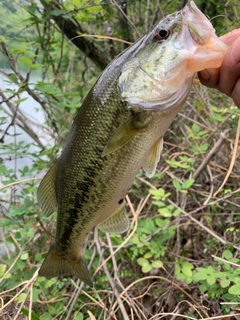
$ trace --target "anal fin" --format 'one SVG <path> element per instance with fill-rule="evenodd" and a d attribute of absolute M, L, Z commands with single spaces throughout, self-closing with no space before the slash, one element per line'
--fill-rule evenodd
<path fill-rule="evenodd" d="M 111 215 L 111 216 L 103 221 L 99 224 L 97 225 L 99 229 L 107 233 L 123 233 L 128 230 L 129 226 L 129 222 L 128 218 L 126 214 L 126 211 L 124 203 Z"/>
<path fill-rule="evenodd" d="M 56 178 L 58 167 L 58 159 L 54 164 L 49 170 L 44 177 L 39 186 L 37 192 L 37 196 L 38 202 L 44 214 L 47 216 L 51 215 L 57 208 L 57 204 L 55 188 Z"/>
<path fill-rule="evenodd" d="M 160 159 L 160 155 L 163 147 L 163 138 L 161 137 L 153 146 L 150 152 L 145 160 L 143 164 L 143 169 L 148 177 L 151 178 L 155 173 L 157 165 Z"/>

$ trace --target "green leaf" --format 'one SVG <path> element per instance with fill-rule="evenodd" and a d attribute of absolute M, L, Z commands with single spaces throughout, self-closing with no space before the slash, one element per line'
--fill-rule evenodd
<path fill-rule="evenodd" d="M 207 270 L 204 268 L 200 268 L 202 267 L 198 268 L 197 267 L 196 273 L 193 275 L 194 281 L 198 282 L 200 280 L 206 280 L 207 278 L 207 274 L 208 276 Z"/>
<path fill-rule="evenodd" d="M 182 272 L 188 277 L 192 277 L 192 270 L 194 267 L 191 263 L 187 262 L 183 262 L 182 265 Z"/>
<path fill-rule="evenodd" d="M 33 299 L 32 297 L 33 301 L 33 302 L 37 302 L 40 294 L 42 293 L 42 290 L 38 288 L 33 288 Z"/>
<path fill-rule="evenodd" d="M 33 64 L 31 60 L 25 56 L 23 56 L 22 55 L 21 60 L 25 66 L 30 68 L 33 67 Z"/>
<path fill-rule="evenodd" d="M 186 194 L 187 194 L 187 190 L 183 189 L 181 189 L 180 192 Z"/>
<path fill-rule="evenodd" d="M 145 264 L 142 268 L 142 272 L 145 273 L 149 273 L 147 272 L 151 271 L 152 267 L 149 263 L 147 264 Z"/>
<path fill-rule="evenodd" d="M 28 254 L 29 253 L 25 252 L 21 254 L 20 259 L 23 260 L 27 260 L 28 258 Z"/>
<path fill-rule="evenodd" d="M 144 258 L 139 258 L 137 261 L 140 266 L 142 266 L 142 272 L 146 273 L 149 272 L 152 268 L 152 266 L 150 265 L 148 260 Z"/>
<path fill-rule="evenodd" d="M 145 259 L 148 259 L 152 257 L 153 255 L 153 253 L 151 252 L 147 252 L 144 256 Z"/>
<path fill-rule="evenodd" d="M 163 216 L 165 218 L 173 217 L 172 216 L 172 214 L 168 207 L 164 207 L 166 208 L 162 208 L 158 210 L 162 217 Z"/>
<path fill-rule="evenodd" d="M 188 179 L 190 180 L 186 180 L 182 185 L 183 190 L 184 189 L 188 189 L 189 188 L 194 184 L 195 180 L 193 179 Z"/>
<path fill-rule="evenodd" d="M 159 190 L 150 190 L 150 192 L 153 196 L 154 199 L 165 201 L 168 196 L 169 198 L 170 193 L 165 193 L 165 190 L 161 188 L 157 189 Z"/>
<path fill-rule="evenodd" d="M 181 210 L 179 209 L 175 209 L 172 214 L 173 217 L 177 217 L 181 212 Z"/>
<path fill-rule="evenodd" d="M 163 265 L 162 261 L 158 260 L 159 261 L 153 261 L 151 264 L 153 268 L 159 268 L 163 267 Z"/>
<path fill-rule="evenodd" d="M 29 99 L 27 98 L 22 98 L 20 99 L 12 101 L 16 104 L 20 104 L 20 103 L 25 101 Z"/>
<path fill-rule="evenodd" d="M 60 9 L 57 9 L 49 11 L 49 14 L 53 16 L 61 16 L 67 13 L 65 12 L 67 11 Z"/>
<path fill-rule="evenodd" d="M 80 312 L 76 312 L 78 313 L 74 314 L 74 320 L 84 320 L 84 315 Z"/>
<path fill-rule="evenodd" d="M 140 259 L 137 259 L 138 264 L 141 266 L 142 266 L 149 263 L 147 259 L 143 258 L 138 258 Z"/>
<path fill-rule="evenodd" d="M 31 319 L 34 320 L 40 320 L 40 318 L 35 314 L 31 312 Z M 21 311 L 25 316 L 29 316 L 29 311 L 26 309 L 22 308 Z"/>
<path fill-rule="evenodd" d="M 175 263 L 175 274 L 178 275 L 180 274 L 181 270 L 180 264 L 177 260 Z"/>
<path fill-rule="evenodd" d="M 52 320 L 52 315 L 49 313 L 47 312 L 45 313 L 40 316 L 40 320 Z"/>
<path fill-rule="evenodd" d="M 220 280 L 220 284 L 222 288 L 225 288 L 229 286 L 230 282 L 230 280 L 226 279 L 222 279 L 224 280 Z"/>
<path fill-rule="evenodd" d="M 212 285 L 216 282 L 216 278 L 214 276 L 210 275 L 206 277 L 208 278 L 206 279 L 208 284 L 211 285 Z"/>
<path fill-rule="evenodd" d="M 17 85 L 19 84 L 18 81 L 18 79 L 16 75 L 12 73 L 11 72 L 10 76 L 9 76 L 12 82 Z"/>
<path fill-rule="evenodd" d="M 192 126 L 192 130 L 196 133 L 198 133 L 200 131 L 200 127 L 196 124 L 194 123 Z"/>
<path fill-rule="evenodd" d="M 152 233 L 156 231 L 157 230 L 155 224 L 152 219 L 148 218 L 145 220 L 144 226 L 144 230 L 145 228 L 151 233 Z"/>
<path fill-rule="evenodd" d="M 234 285 L 229 288 L 228 292 L 231 294 L 236 295 L 240 295 L 240 284 L 236 284 L 238 285 Z"/>
<path fill-rule="evenodd" d="M 153 204 L 159 207 L 164 207 L 167 205 L 162 201 L 153 201 Z"/>
<path fill-rule="evenodd" d="M 0 276 L 1 278 L 4 274 L 7 268 L 8 267 L 4 264 L 0 264 Z"/>
<path fill-rule="evenodd" d="M 156 218 L 155 221 L 156 225 L 161 228 L 164 228 L 168 223 L 169 225 L 170 221 L 169 219 L 162 219 Z"/>
<path fill-rule="evenodd" d="M 172 183 L 173 181 L 173 185 L 179 192 L 181 190 L 181 186 L 179 182 L 175 179 L 173 179 Z"/>
<path fill-rule="evenodd" d="M 206 284 L 202 284 L 200 287 L 200 291 L 202 292 L 206 292 L 208 290 L 208 286 Z"/>
<path fill-rule="evenodd" d="M 225 258 L 227 260 L 231 259 L 233 256 L 232 252 L 229 250 L 224 250 L 223 254 L 223 258 Z"/>
<path fill-rule="evenodd" d="M 200 150 L 201 148 L 201 152 L 207 151 L 207 150 L 209 146 L 206 142 L 205 144 L 201 145 Z"/>
<path fill-rule="evenodd" d="M 26 300 L 27 296 L 27 294 L 26 293 L 22 293 L 15 299 L 19 302 L 17 303 L 20 303 Z"/>
<path fill-rule="evenodd" d="M 49 279 L 46 283 L 45 286 L 45 288 L 48 288 L 55 284 L 57 281 L 57 279 L 55 278 L 51 278 L 53 279 Z"/>

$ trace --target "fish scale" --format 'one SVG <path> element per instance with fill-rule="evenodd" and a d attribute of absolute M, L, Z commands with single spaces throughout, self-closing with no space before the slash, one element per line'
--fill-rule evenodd
<path fill-rule="evenodd" d="M 40 184 L 37 195 L 39 203 L 47 216 L 57 209 L 57 222 L 55 239 L 39 271 L 40 275 L 48 277 L 63 276 L 75 276 L 91 286 L 92 282 L 83 259 L 82 248 L 87 234 L 96 226 L 106 232 L 124 232 L 130 227 L 124 206 L 124 198 L 141 166 L 149 178 L 154 175 L 163 144 L 163 136 L 185 102 L 191 87 L 194 73 L 203 69 L 218 67 L 221 63 L 227 48 L 218 38 L 209 20 L 198 9 L 192 0 L 182 10 L 163 19 L 159 24 L 111 62 L 89 92 L 78 111 L 61 155 L 57 161 L 48 172 Z"/>

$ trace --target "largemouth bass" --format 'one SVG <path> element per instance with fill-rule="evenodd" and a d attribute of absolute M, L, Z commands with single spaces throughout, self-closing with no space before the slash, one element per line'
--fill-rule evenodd
<path fill-rule="evenodd" d="M 74 275 L 92 287 L 92 282 L 83 259 L 82 247 L 87 234 L 96 226 L 106 232 L 120 233 L 126 231 L 129 225 L 124 206 L 124 198 L 141 166 L 149 178 L 154 175 L 163 145 L 163 136 L 186 100 L 192 84 L 194 73 L 206 68 L 215 68 L 220 66 L 227 48 L 218 38 L 212 25 L 196 6 L 192 0 L 181 11 L 171 14 L 160 21 L 154 29 L 146 34 L 109 64 L 86 97 L 76 116 L 60 158 L 46 174 L 39 187 L 37 197 L 44 214 L 49 215 L 57 209 L 57 223 L 55 241 L 52 245 L 39 271 L 39 275 L 49 277 Z"/>

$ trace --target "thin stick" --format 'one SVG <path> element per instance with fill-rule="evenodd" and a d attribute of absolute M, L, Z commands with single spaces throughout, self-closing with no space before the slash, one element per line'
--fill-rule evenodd
<path fill-rule="evenodd" d="M 73 40 L 77 38 L 84 37 L 89 37 L 103 39 L 107 39 L 115 41 L 120 42 L 131 45 L 133 43 L 122 39 L 121 39 L 114 37 L 101 35 L 87 34 L 82 34 L 77 36 L 76 36 L 70 39 L 71 40 Z"/>
<path fill-rule="evenodd" d="M 149 320 L 153 320 L 156 319 L 158 320 L 162 318 L 161 316 L 161 318 L 159 317 L 160 315 L 165 317 L 165 316 L 169 315 L 178 316 L 182 319 L 187 319 L 196 320 L 195 316 L 194 318 L 189 316 L 186 316 L 182 314 L 166 313 L 158 313 L 158 314 L 150 318 Z M 229 319 L 229 315 L 224 315 L 222 316 L 218 316 L 203 318 L 200 320 L 210 320 L 227 319 L 225 320 Z M 239 315 L 240 315 L 240 313 L 236 313 L 238 314 L 233 314 L 231 315 L 235 317 Z"/>
<path fill-rule="evenodd" d="M 42 177 L 38 177 L 34 178 L 30 178 L 18 181 L 13 182 L 9 184 L 5 185 L 1 187 L 0 186 L 0 190 L 2 190 L 6 188 L 11 187 L 11 186 L 20 184 L 25 183 L 31 181 L 37 180 L 41 180 L 44 178 Z"/>
<path fill-rule="evenodd" d="M 224 130 L 226 131 L 220 133 L 220 136 L 218 141 L 216 142 L 212 148 L 208 153 L 201 163 L 199 167 L 197 168 L 192 177 L 195 180 L 197 180 L 199 176 L 204 169 L 208 164 L 209 162 L 212 158 L 220 149 L 225 140 L 226 140 L 227 136 L 228 130 Z"/>
<path fill-rule="evenodd" d="M 215 193 L 214 196 L 216 196 L 221 190 L 224 186 L 228 179 L 232 171 L 233 167 L 234 166 L 237 154 L 238 145 L 240 132 L 240 116 L 238 120 L 238 125 L 236 134 L 234 146 L 233 153 L 231 161 L 229 168 L 229 169 L 222 184 L 219 188 Z"/>
<path fill-rule="evenodd" d="M 14 297 L 7 302 L 4 306 L 0 308 L 0 312 L 1 311 L 14 301 L 28 286 L 32 284 L 31 283 L 35 281 L 38 276 L 38 272 L 40 268 L 38 268 L 35 272 L 32 277 L 29 281 L 26 281 L 26 285 L 24 285 L 22 289 L 20 289 Z"/>
<path fill-rule="evenodd" d="M 120 309 L 124 320 L 129 320 L 129 318 L 127 312 L 121 299 L 118 291 L 114 280 L 111 275 L 105 263 L 103 263 L 103 268 L 105 273 L 112 288 L 114 296 L 116 297 L 116 300 Z M 99 241 L 97 235 L 97 231 L 95 228 L 94 240 L 96 244 L 97 248 L 98 253 L 99 251 L 99 256 L 101 253 L 101 249 Z"/>
<path fill-rule="evenodd" d="M 238 268 L 240 268 L 240 265 L 232 262 L 230 261 L 225 260 L 225 259 L 215 256 L 216 255 L 211 255 L 213 258 L 222 263 L 224 263 L 234 266 Z"/>
<path fill-rule="evenodd" d="M 135 212 L 135 210 L 133 208 L 128 196 L 126 196 L 127 201 L 129 205 L 134 217 L 133 219 L 133 223 L 135 223 L 134 227 L 132 231 L 129 235 L 117 249 L 111 254 L 110 254 L 108 258 L 103 261 L 99 267 L 95 271 L 93 276 L 95 276 L 97 273 L 110 258 L 111 260 L 112 255 L 115 255 L 129 240 L 134 234 L 136 230 L 138 225 L 137 221 L 138 215 L 140 212 L 139 213 Z"/>
<path fill-rule="evenodd" d="M 186 212 L 180 207 L 170 200 L 168 200 L 169 203 L 173 205 L 173 206 L 181 211 L 184 215 L 188 217 L 195 223 L 207 232 L 212 236 L 217 239 L 217 240 L 225 245 L 227 244 L 231 244 L 227 241 L 226 241 L 219 236 L 214 232 L 200 222 L 198 220 L 191 216 L 192 215 Z M 232 246 L 237 250 L 240 251 L 240 247 L 238 247 L 235 245 Z"/>
<path fill-rule="evenodd" d="M 142 278 L 138 279 L 125 288 L 121 294 L 120 293 L 120 297 L 126 293 L 131 287 L 135 285 L 139 282 L 142 282 L 146 280 L 155 279 L 162 280 L 167 282 L 174 286 L 190 299 L 194 304 L 198 305 L 197 303 L 190 294 L 189 294 L 183 289 L 175 283 L 168 279 L 160 276 L 149 276 Z M 208 315 L 205 311 L 203 308 L 203 312 L 207 317 Z M 113 307 L 113 308 L 113 310 L 116 303 L 116 301 Z"/>

